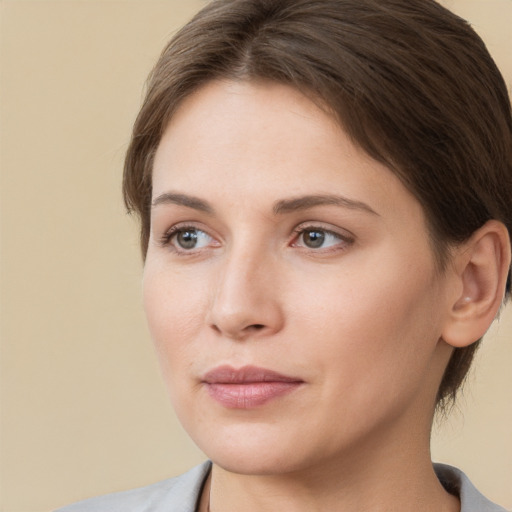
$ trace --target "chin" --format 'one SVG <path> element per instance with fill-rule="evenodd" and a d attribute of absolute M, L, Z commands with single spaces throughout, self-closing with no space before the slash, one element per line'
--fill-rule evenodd
<path fill-rule="evenodd" d="M 296 471 L 308 465 L 307 449 L 298 450 L 300 440 L 276 425 L 249 425 L 234 425 L 211 434 L 211 437 L 193 436 L 193 440 L 212 462 L 227 471 L 239 474 L 263 475 L 280 474 Z"/>
<path fill-rule="evenodd" d="M 293 473 L 304 469 L 307 465 L 305 461 L 291 460 L 292 453 L 281 454 L 271 453 L 269 451 L 260 449 L 258 452 L 254 451 L 247 452 L 227 453 L 224 451 L 214 454 L 210 458 L 214 464 L 229 472 L 244 475 L 249 475 L 266 476 Z"/>

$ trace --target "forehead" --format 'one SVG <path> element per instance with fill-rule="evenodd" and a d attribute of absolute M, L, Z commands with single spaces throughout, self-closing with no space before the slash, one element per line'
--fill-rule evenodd
<path fill-rule="evenodd" d="M 340 130 L 336 122 L 307 97 L 296 89 L 275 82 L 221 81 L 214 81 L 207 84 L 189 96 L 181 103 L 164 133 L 157 155 L 157 160 L 163 146 L 175 146 L 181 157 L 199 158 L 206 152 L 211 156 L 228 157 L 234 161 L 237 157 L 252 156 L 252 162 L 247 158 L 244 167 L 257 164 L 270 154 L 275 165 L 291 162 L 307 139 L 310 149 L 328 136 L 330 145 L 339 143 Z M 344 152 L 348 155 L 350 148 L 345 144 Z M 284 163 L 276 159 L 283 157 Z"/>
<path fill-rule="evenodd" d="M 265 200 L 269 202 L 296 195 L 337 193 L 374 204 L 376 208 L 414 211 L 421 216 L 421 208 L 416 200 L 389 169 L 372 158 L 354 144 L 333 118 L 302 93 L 288 86 L 272 83 L 215 81 L 206 85 L 184 100 L 168 125 L 155 155 L 153 174 L 153 196 L 163 193 L 169 189 L 206 197 L 212 200 L 237 202 L 242 206 Z"/>

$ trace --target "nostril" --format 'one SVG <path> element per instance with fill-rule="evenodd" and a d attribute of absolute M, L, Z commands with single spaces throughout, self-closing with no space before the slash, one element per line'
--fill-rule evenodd
<path fill-rule="evenodd" d="M 257 332 L 265 329 L 265 324 L 250 324 L 241 329 L 237 334 L 233 334 L 234 338 L 240 336 L 244 337 L 243 333 L 247 334 L 251 332 Z M 219 334 L 225 333 L 231 332 L 227 329 L 224 329 L 219 326 L 215 324 L 211 324 L 211 328 Z"/>

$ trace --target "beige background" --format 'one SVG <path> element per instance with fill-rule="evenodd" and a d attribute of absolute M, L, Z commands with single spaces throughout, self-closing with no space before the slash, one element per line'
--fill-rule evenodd
<path fill-rule="evenodd" d="M 180 473 L 203 458 L 178 425 L 167 401 L 143 318 L 140 295 L 141 268 L 134 222 L 124 214 L 120 196 L 121 165 L 131 126 L 140 103 L 144 79 L 170 34 L 205 2 L 188 0 L 14 1 L 0 1 L 1 183 L 1 438 L 0 511 L 5 512 L 43 512 L 87 496 L 142 485 Z M 462 466 L 487 495 L 512 509 L 512 312 L 509 307 L 487 341 L 461 407 L 434 437 L 434 458 Z M 453 0 L 446 3 L 471 21 L 488 46 L 512 87 L 512 0 Z"/>

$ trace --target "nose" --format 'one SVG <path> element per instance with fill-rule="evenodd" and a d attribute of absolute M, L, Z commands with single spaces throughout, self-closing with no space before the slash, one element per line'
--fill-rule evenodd
<path fill-rule="evenodd" d="M 258 252 L 241 251 L 233 252 L 223 261 L 221 270 L 218 274 L 213 289 L 208 321 L 211 328 L 218 334 L 234 340 L 240 341 L 255 337 L 260 338 L 272 335 L 281 330 L 284 324 L 284 316 L 280 298 L 279 273 L 276 263 L 272 261 L 272 257 L 265 258 Z"/>

